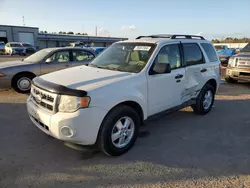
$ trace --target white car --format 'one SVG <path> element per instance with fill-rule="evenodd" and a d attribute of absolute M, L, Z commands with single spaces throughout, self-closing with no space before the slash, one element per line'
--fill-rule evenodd
<path fill-rule="evenodd" d="M 6 44 L 5 47 L 5 54 L 12 55 L 10 56 L 18 54 L 19 55 L 26 55 L 26 48 L 24 46 L 23 47 L 21 43 L 17 42 L 10 42 Z"/>
<path fill-rule="evenodd" d="M 37 127 L 47 134 L 65 142 L 83 145 L 95 145 L 106 154 L 114 156 L 120 155 L 128 151 L 134 144 L 138 136 L 139 130 L 144 121 L 153 116 L 188 106 L 192 106 L 194 112 L 203 115 L 208 113 L 212 107 L 215 94 L 219 86 L 220 81 L 219 60 L 214 47 L 211 43 L 200 36 L 180 35 L 153 35 L 145 37 L 139 37 L 135 40 L 117 42 L 110 46 L 87 66 L 81 66 L 65 70 L 52 73 L 35 78 L 32 85 L 31 94 L 27 102 L 28 113 L 31 120 Z"/>

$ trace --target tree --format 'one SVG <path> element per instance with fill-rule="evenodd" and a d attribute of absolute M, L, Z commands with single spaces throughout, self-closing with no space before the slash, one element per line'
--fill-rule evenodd
<path fill-rule="evenodd" d="M 70 31 L 66 34 L 74 34 L 74 32 Z"/>
<path fill-rule="evenodd" d="M 43 32 L 47 34 L 49 32 L 45 31 Z"/>
<path fill-rule="evenodd" d="M 228 37 L 222 40 L 214 39 L 213 38 L 212 43 L 250 43 L 250 38 L 245 37 L 243 38 L 236 38 Z"/>

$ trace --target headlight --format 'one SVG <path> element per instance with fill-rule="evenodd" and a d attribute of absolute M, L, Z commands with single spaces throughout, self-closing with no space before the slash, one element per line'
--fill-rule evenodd
<path fill-rule="evenodd" d="M 2 73 L 0 73 L 0 77 L 5 77 L 6 75 Z"/>
<path fill-rule="evenodd" d="M 90 97 L 79 97 L 64 95 L 63 94 L 60 98 L 60 102 L 58 108 L 59 112 L 74 112 L 78 110 L 80 108 L 87 108 L 89 105 L 90 101 Z"/>
<path fill-rule="evenodd" d="M 228 62 L 228 67 L 234 67 L 234 60 L 236 59 L 231 57 Z"/>

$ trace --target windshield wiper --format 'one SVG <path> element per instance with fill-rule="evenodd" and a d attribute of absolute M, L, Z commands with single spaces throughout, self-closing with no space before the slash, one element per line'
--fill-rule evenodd
<path fill-rule="evenodd" d="M 90 64 L 87 66 L 99 68 L 103 68 L 104 67 L 94 64 Z"/>

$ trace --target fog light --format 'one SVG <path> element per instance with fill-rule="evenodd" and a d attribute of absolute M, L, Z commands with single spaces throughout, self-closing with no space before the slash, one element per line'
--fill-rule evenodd
<path fill-rule="evenodd" d="M 60 130 L 61 134 L 67 137 L 72 137 L 74 135 L 74 131 L 70 128 L 66 126 L 62 127 Z"/>

